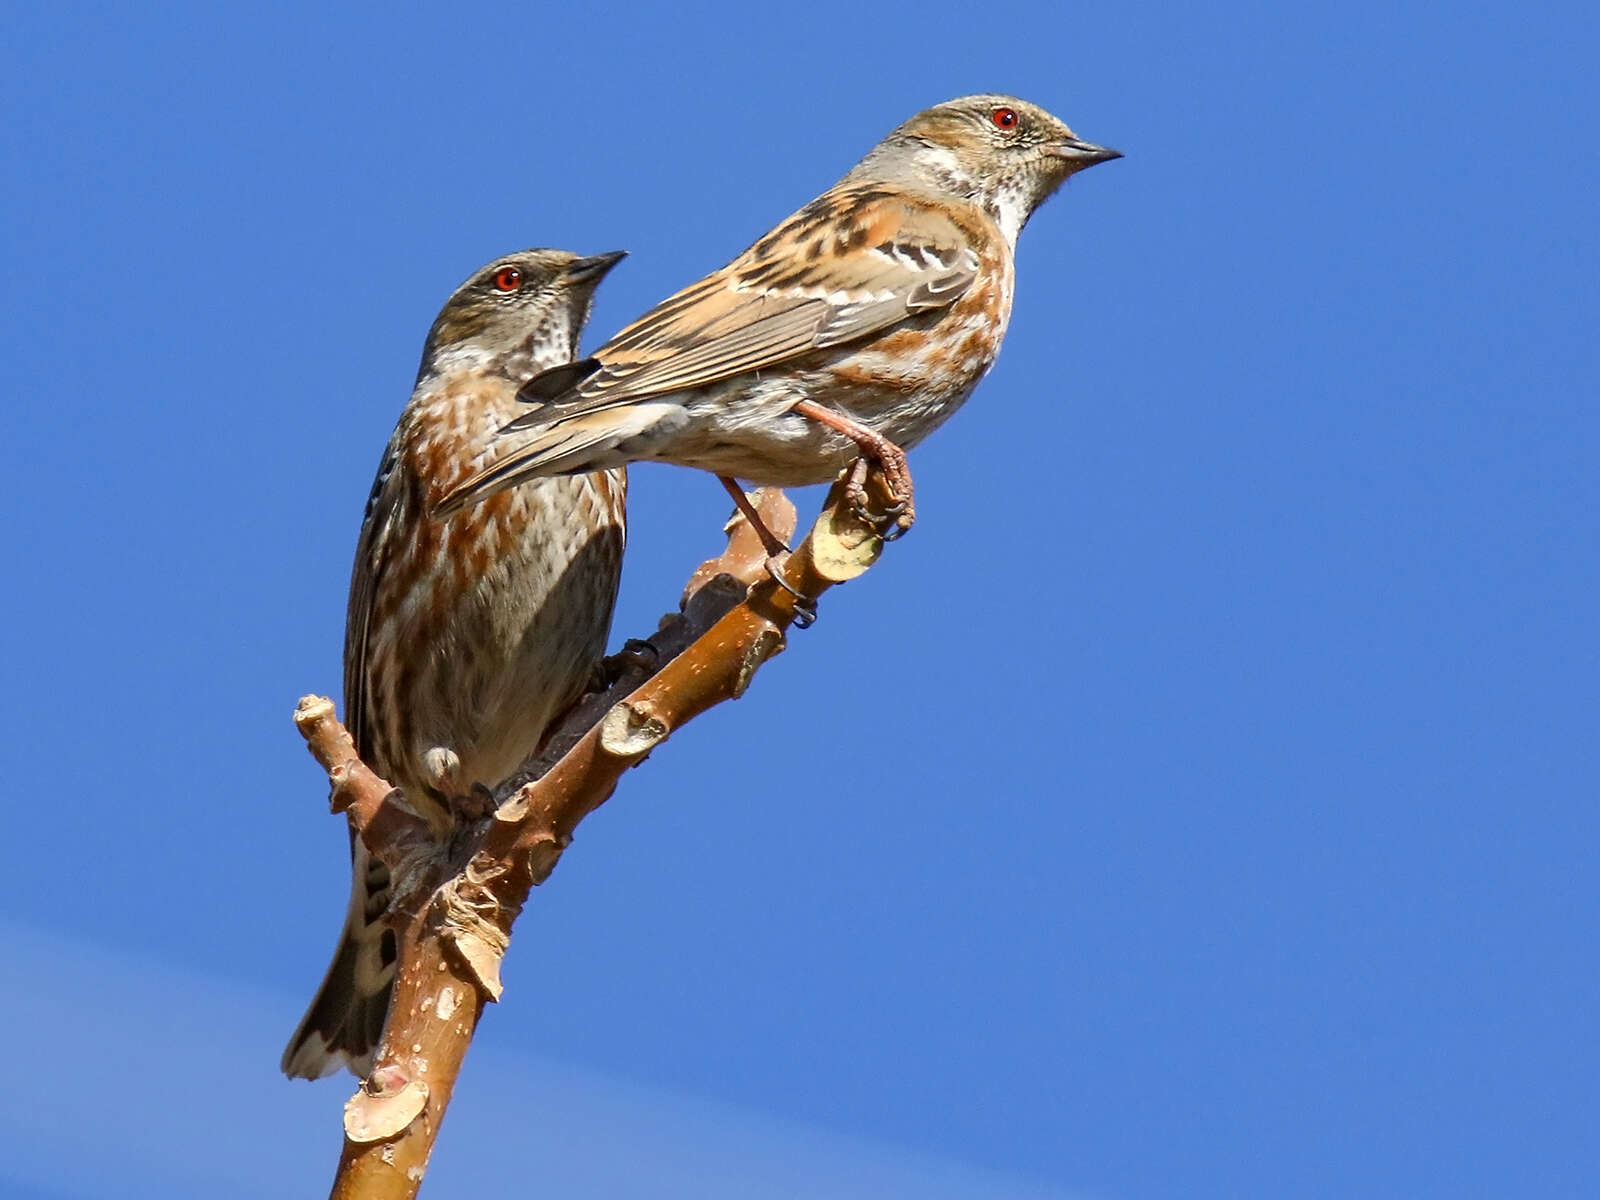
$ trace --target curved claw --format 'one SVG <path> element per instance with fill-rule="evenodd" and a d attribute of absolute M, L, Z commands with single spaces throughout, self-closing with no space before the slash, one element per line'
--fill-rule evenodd
<path fill-rule="evenodd" d="M 897 540 L 909 530 L 914 522 L 914 510 L 909 499 L 900 499 L 886 506 L 882 512 L 872 508 L 866 496 L 865 479 L 869 463 L 865 457 L 856 459 L 847 481 L 847 495 L 856 518 L 877 532 L 879 537 L 886 542 Z"/>
<path fill-rule="evenodd" d="M 794 624 L 801 629 L 807 628 L 814 623 L 818 616 L 816 599 L 803 594 L 785 579 L 782 572 L 782 565 L 775 556 L 769 556 L 765 562 L 765 568 L 775 583 L 793 598 L 795 611 Z"/>
<path fill-rule="evenodd" d="M 877 512 L 865 507 L 858 507 L 854 509 L 855 516 L 864 524 L 874 530 L 879 538 L 885 542 L 896 541 L 912 528 L 914 521 L 906 519 L 907 506 L 903 504 L 893 505 L 887 512 Z"/>
<path fill-rule="evenodd" d="M 861 503 L 852 503 L 854 515 L 863 523 L 871 527 L 884 542 L 896 541 L 912 528 L 915 521 L 915 515 L 910 502 L 902 501 L 887 506 L 884 511 L 875 511 L 865 503 L 864 495 Z"/>

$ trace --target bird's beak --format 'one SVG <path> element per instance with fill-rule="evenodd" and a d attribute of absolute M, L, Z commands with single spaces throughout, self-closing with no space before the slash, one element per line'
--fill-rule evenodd
<path fill-rule="evenodd" d="M 586 257 L 577 258 L 566 268 L 565 275 L 569 281 L 578 283 L 597 282 L 602 278 L 627 255 L 628 251 L 614 251 Z"/>
<path fill-rule="evenodd" d="M 1051 148 L 1053 154 L 1069 163 L 1075 169 L 1080 169 L 1122 157 L 1122 153 L 1117 150 L 1097 145 L 1078 138 L 1074 135 L 1064 139 Z"/>

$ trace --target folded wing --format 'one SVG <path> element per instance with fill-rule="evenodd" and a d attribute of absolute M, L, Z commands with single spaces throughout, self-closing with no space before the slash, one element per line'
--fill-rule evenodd
<path fill-rule="evenodd" d="M 593 354 L 599 368 L 554 400 L 519 418 L 507 428 L 530 429 L 633 401 L 706 386 L 727 378 L 783 365 L 817 350 L 843 345 L 874 335 L 913 315 L 953 304 L 971 287 L 979 265 L 967 233 L 940 212 L 866 186 L 832 193 L 799 212 L 727 266 L 658 305 Z M 534 381 L 522 394 L 530 400 L 549 394 Z"/>
<path fill-rule="evenodd" d="M 821 351 L 863 340 L 918 315 L 953 305 L 975 283 L 979 262 L 969 234 L 942 212 L 868 184 L 834 190 L 801 210 L 725 267 L 660 303 L 587 358 L 534 377 L 518 395 L 533 407 L 501 430 L 504 435 L 520 433 L 497 462 L 449 492 L 435 512 L 442 516 L 534 476 L 579 472 L 613 464 L 614 448 L 687 418 L 676 396 L 732 378 L 787 365 Z"/>

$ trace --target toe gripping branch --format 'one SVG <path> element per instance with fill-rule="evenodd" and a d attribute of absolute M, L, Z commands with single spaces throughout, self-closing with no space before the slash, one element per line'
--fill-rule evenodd
<path fill-rule="evenodd" d="M 846 496 L 862 521 L 872 527 L 883 541 L 896 540 L 911 528 L 915 520 L 914 489 L 904 450 L 884 436 L 858 423 L 841 413 L 812 401 L 802 401 L 794 405 L 793 411 L 817 421 L 854 441 L 862 454 L 846 476 Z M 866 479 L 873 465 L 880 472 L 888 493 L 885 501 L 875 506 L 867 496 Z"/>
<path fill-rule="evenodd" d="M 765 569 L 770 578 L 793 599 L 794 623 L 797 628 L 806 629 L 814 623 L 818 614 L 816 598 L 805 594 L 789 583 L 783 574 L 785 562 L 788 556 L 769 556 L 765 562 Z"/>
<path fill-rule="evenodd" d="M 832 486 L 820 515 L 803 541 L 790 553 L 768 555 L 764 564 L 770 580 L 751 593 L 751 603 L 768 612 L 775 623 L 805 628 L 816 621 L 818 598 L 829 588 L 858 577 L 876 562 L 888 540 L 880 514 L 892 506 L 900 495 L 880 464 L 865 458 L 842 473 Z"/>
<path fill-rule="evenodd" d="M 806 629 L 816 621 L 818 597 L 828 588 L 855 578 L 877 561 L 884 544 L 902 535 L 911 520 L 910 481 L 902 453 L 888 442 L 884 443 L 899 460 L 887 463 L 872 455 L 859 458 L 836 479 L 817 521 L 803 542 L 794 550 L 768 530 L 754 504 L 733 479 L 718 477 L 765 553 L 764 567 L 770 581 L 765 587 L 764 605 L 774 621 Z"/>

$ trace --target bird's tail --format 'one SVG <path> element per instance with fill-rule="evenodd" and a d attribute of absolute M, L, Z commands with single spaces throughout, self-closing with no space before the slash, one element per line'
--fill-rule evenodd
<path fill-rule="evenodd" d="M 345 1066 L 362 1078 L 371 1072 L 373 1056 L 384 1027 L 392 992 L 396 954 L 395 934 L 383 922 L 389 899 L 389 871 L 378 859 L 371 857 L 359 838 L 352 837 L 352 889 L 345 925 L 326 977 L 282 1055 L 280 1067 L 291 1078 L 319 1079 Z"/>
<path fill-rule="evenodd" d="M 670 401 L 630 403 L 585 411 L 528 414 L 520 417 L 499 432 L 508 447 L 498 460 L 445 493 L 433 508 L 432 516 L 441 520 L 464 508 L 535 477 L 567 475 L 614 468 L 649 456 L 649 447 L 688 420 L 683 405 Z"/>

